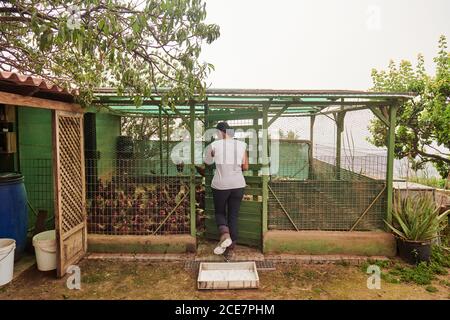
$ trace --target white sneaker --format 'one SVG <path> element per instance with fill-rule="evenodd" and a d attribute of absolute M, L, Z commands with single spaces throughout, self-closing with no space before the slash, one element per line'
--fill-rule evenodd
<path fill-rule="evenodd" d="M 232 240 L 229 235 L 230 234 L 225 234 L 221 236 L 221 240 L 218 244 L 214 249 L 214 254 L 218 255 L 222 255 L 228 247 L 232 244 Z"/>

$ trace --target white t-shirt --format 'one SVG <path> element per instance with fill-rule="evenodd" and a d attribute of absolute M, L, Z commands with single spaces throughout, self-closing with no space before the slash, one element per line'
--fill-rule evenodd
<path fill-rule="evenodd" d="M 246 184 L 241 168 L 246 150 L 246 143 L 235 139 L 221 139 L 213 142 L 206 148 L 205 161 L 207 164 L 211 164 L 215 163 L 216 167 L 215 173 L 210 186 L 215 189 L 222 190 L 241 188 L 245 188 Z"/>

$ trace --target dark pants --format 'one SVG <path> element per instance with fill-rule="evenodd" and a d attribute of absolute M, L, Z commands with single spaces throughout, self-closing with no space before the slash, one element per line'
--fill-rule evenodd
<path fill-rule="evenodd" d="M 241 203 L 244 193 L 244 188 L 231 189 L 225 190 L 220 190 L 212 188 L 213 197 L 214 201 L 215 215 L 217 225 L 220 231 L 228 228 L 229 230 L 230 236 L 234 244 L 237 240 L 238 232 L 237 225 L 238 215 Z"/>

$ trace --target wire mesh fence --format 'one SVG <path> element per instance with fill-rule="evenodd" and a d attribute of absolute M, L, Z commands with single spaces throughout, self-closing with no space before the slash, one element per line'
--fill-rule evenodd
<path fill-rule="evenodd" d="M 312 160 L 312 167 L 311 178 L 315 180 L 327 180 L 331 179 L 342 180 L 359 180 L 363 181 L 374 180 L 384 180 L 386 175 L 385 166 L 386 168 L 386 156 L 374 155 L 366 155 L 362 156 L 354 156 L 352 157 L 342 156 L 339 167 L 336 162 L 336 156 L 314 156 Z"/>
<path fill-rule="evenodd" d="M 182 234 L 190 232 L 190 221 L 189 184 L 188 177 L 182 176 L 176 177 L 144 175 L 126 175 L 122 173 L 130 169 L 130 165 L 117 165 L 117 161 L 110 161 L 116 164 L 116 169 L 120 172 L 107 179 L 100 178 L 88 187 L 91 191 L 91 196 L 88 200 L 87 210 L 88 216 L 88 229 L 89 233 L 104 234 L 137 235 L 162 234 Z M 132 169 L 144 169 L 141 167 L 132 167 Z"/>
<path fill-rule="evenodd" d="M 54 217 L 54 198 L 53 185 L 52 160 L 43 158 L 20 158 L 20 170 L 26 179 L 24 180 L 27 194 L 29 217 L 29 225 L 31 230 L 35 224 L 37 215 L 39 211 L 45 211 L 47 214 L 47 227 L 52 228 L 52 221 Z"/>
<path fill-rule="evenodd" d="M 295 118 L 285 118 L 276 121 L 275 126 L 288 129 L 284 132 L 280 129 L 278 170 L 271 175 L 269 184 L 268 217 L 268 228 L 280 230 L 322 230 L 337 231 L 360 230 L 374 230 L 383 228 L 386 211 L 386 156 L 364 152 L 355 147 L 345 148 L 352 145 L 350 137 L 344 141 L 339 159 L 335 148 L 315 144 L 313 147 L 309 141 L 301 140 L 303 130 L 296 126 Z M 321 134 L 335 137 L 333 125 L 321 129 Z"/>
<path fill-rule="evenodd" d="M 375 230 L 383 227 L 383 219 L 385 215 L 385 187 L 383 182 L 357 181 L 326 181 L 322 180 L 288 181 L 278 181 L 269 182 L 269 229 L 288 230 L 326 230 L 347 231 L 352 229 L 357 230 Z"/>
<path fill-rule="evenodd" d="M 190 167 L 182 162 L 174 162 L 171 156 L 180 141 L 174 138 L 174 128 L 180 126 L 180 122 L 172 119 L 158 119 L 125 121 L 123 117 L 116 117 L 114 125 L 109 118 L 104 129 L 100 121 L 87 132 L 87 136 L 96 139 L 95 148 L 87 148 L 86 153 L 88 227 L 90 233 L 127 235 L 178 234 L 190 233 L 190 222 L 189 183 Z M 325 149 L 312 148 L 310 141 L 300 139 L 300 135 L 295 132 L 286 132 L 280 137 L 274 138 L 278 144 L 276 170 L 271 170 L 268 205 L 269 211 L 268 228 L 286 230 L 371 230 L 382 228 L 385 211 L 385 185 L 384 181 L 386 160 L 384 156 L 360 153 L 356 150 L 343 150 L 338 164 L 335 155 Z M 261 126 L 261 120 L 228 120 L 236 130 L 236 138 L 246 140 L 255 136 L 254 128 Z M 197 176 L 195 192 L 196 196 L 197 230 L 204 231 L 205 187 Z M 202 156 L 204 141 L 195 141 L 196 154 Z M 105 143 L 103 135 L 114 137 Z M 261 196 L 249 196 L 257 199 L 262 202 Z M 275 156 L 268 144 L 273 161 Z M 111 126 L 117 128 L 112 135 Z M 257 141 L 263 137 L 259 131 Z"/>
<path fill-rule="evenodd" d="M 386 185 L 384 179 L 379 179 L 383 174 L 386 158 L 382 156 L 370 156 L 354 157 L 350 160 L 342 157 L 340 167 L 336 166 L 336 157 L 331 156 L 327 157 L 323 156 L 318 159 L 314 158 L 299 165 L 295 163 L 287 167 L 280 166 L 280 175 L 272 176 L 269 185 L 269 229 L 292 230 L 337 230 L 341 231 L 354 230 L 374 230 L 383 228 L 386 211 Z M 296 178 L 290 173 L 306 168 L 310 169 L 308 176 L 304 173 L 303 178 Z"/>
<path fill-rule="evenodd" d="M 197 178 L 195 190 L 190 190 L 190 167 L 181 162 L 173 162 L 170 154 L 180 141 L 171 141 L 172 128 L 167 131 L 166 124 L 176 125 L 173 120 L 163 119 L 159 122 L 153 119 L 137 121 L 133 119 L 134 126 L 121 117 L 113 116 L 119 129 L 112 133 L 98 124 L 86 129 L 88 139 L 95 140 L 90 143 L 91 149 L 86 150 L 86 169 L 88 232 L 96 234 L 121 235 L 142 235 L 189 234 L 191 230 L 190 192 L 195 192 L 196 210 L 198 214 L 198 227 L 201 228 L 202 207 L 204 209 L 204 188 L 201 183 L 201 179 Z M 111 136 L 108 144 L 98 144 L 103 139 L 101 135 Z M 137 126 L 144 134 L 136 134 Z M 160 131 L 158 124 L 163 126 Z"/>
<path fill-rule="evenodd" d="M 312 163 L 310 159 L 310 141 L 299 140 L 277 139 L 278 146 L 277 155 L 271 153 L 272 159 L 276 164 L 272 161 L 271 170 L 272 179 L 280 179 L 287 180 L 291 179 L 296 180 L 305 180 L 309 179 L 312 173 L 311 169 Z"/>

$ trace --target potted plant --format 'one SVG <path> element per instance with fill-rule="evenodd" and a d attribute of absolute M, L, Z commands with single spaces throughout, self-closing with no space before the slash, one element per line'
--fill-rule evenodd
<path fill-rule="evenodd" d="M 445 227 L 447 222 L 446 218 L 450 211 L 450 209 L 439 215 L 439 208 L 431 196 L 422 195 L 413 197 L 411 196 L 402 197 L 399 195 L 395 201 L 392 214 L 393 220 L 392 224 L 385 222 L 397 237 L 397 243 L 400 257 L 405 261 L 412 264 L 417 264 L 423 261 L 429 262 L 431 249 L 431 241 L 436 238 Z"/>

